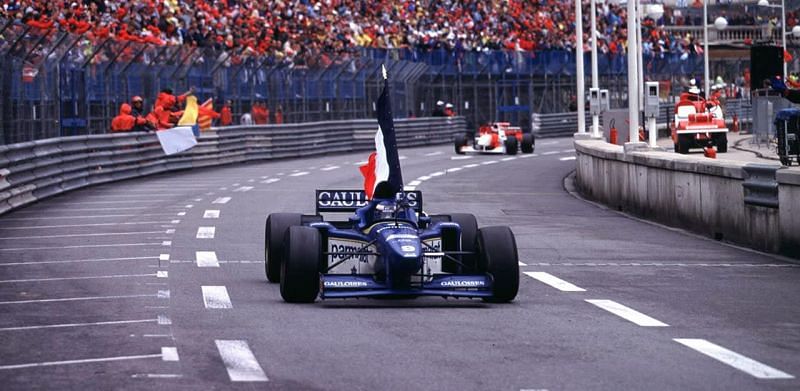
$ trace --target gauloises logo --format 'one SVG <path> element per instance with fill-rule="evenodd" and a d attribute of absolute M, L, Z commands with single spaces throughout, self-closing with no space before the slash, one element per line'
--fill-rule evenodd
<path fill-rule="evenodd" d="M 364 191 L 354 190 L 316 190 L 317 212 L 351 212 L 367 205 L 368 200 Z M 398 193 L 396 196 L 398 200 L 402 199 L 404 193 L 411 207 L 418 211 L 422 211 L 422 195 L 420 191 L 408 191 L 410 192 Z"/>

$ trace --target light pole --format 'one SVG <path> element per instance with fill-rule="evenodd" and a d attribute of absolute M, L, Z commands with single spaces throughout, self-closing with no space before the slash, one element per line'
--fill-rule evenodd
<path fill-rule="evenodd" d="M 703 14 L 704 44 L 704 87 L 705 99 L 708 99 L 710 95 L 710 80 L 709 57 L 709 52 L 708 43 L 709 39 L 708 30 L 708 15 L 707 10 L 708 0 L 704 0 Z M 727 26 L 727 20 L 723 17 L 719 17 L 715 19 L 714 24 L 715 28 L 720 31 L 725 29 Z M 767 0 L 760 0 L 765 1 Z"/>
<path fill-rule="evenodd" d="M 591 0 L 590 4 L 591 24 L 591 73 L 592 89 L 599 89 L 598 61 L 597 54 L 597 42 L 596 19 L 596 0 Z M 599 123 L 599 117 L 596 110 L 593 110 L 592 121 L 592 137 L 596 138 L 600 138 Z"/>
<path fill-rule="evenodd" d="M 576 38 L 576 56 L 577 90 L 578 127 L 578 133 L 582 134 L 586 134 L 585 117 L 585 90 L 583 45 L 582 5 L 581 0 L 575 0 L 576 14 L 575 18 L 576 26 L 575 30 Z"/>
<path fill-rule="evenodd" d="M 639 97 L 634 95 L 638 94 L 638 50 L 637 33 L 638 25 L 636 19 L 636 8 L 635 1 L 629 0 L 627 3 L 627 21 L 628 43 L 627 52 L 628 94 L 629 116 L 629 142 L 632 143 L 638 142 L 639 118 Z"/>
<path fill-rule="evenodd" d="M 790 33 L 786 31 L 786 23 L 785 0 L 781 0 L 781 4 L 780 6 L 782 18 L 781 26 L 782 46 L 784 56 L 787 50 L 787 40 L 786 36 Z M 777 8 L 778 6 L 770 5 L 768 0 L 759 0 L 757 4 L 762 7 L 766 7 Z M 788 66 L 786 62 L 787 61 L 783 61 L 783 73 L 785 79 L 788 72 Z M 800 30 L 795 31 L 797 26 L 790 32 L 796 37 L 800 37 Z"/>

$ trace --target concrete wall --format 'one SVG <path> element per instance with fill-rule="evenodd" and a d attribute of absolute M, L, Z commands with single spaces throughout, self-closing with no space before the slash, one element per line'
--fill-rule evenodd
<path fill-rule="evenodd" d="M 623 148 L 600 140 L 576 140 L 577 160 L 576 185 L 584 196 L 618 209 L 672 226 L 683 228 L 719 240 L 725 240 L 761 250 L 800 258 L 800 169 L 780 169 L 778 165 L 759 168 L 773 177 L 764 180 L 768 187 L 777 187 L 777 196 L 750 195 L 746 204 L 745 182 L 752 183 L 756 178 L 753 164 L 669 153 L 644 151 L 624 153 Z M 768 201 L 777 198 L 778 208 L 753 204 L 753 198 Z"/>

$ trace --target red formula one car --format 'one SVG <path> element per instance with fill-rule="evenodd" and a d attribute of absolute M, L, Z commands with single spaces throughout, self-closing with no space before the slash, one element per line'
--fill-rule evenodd
<path fill-rule="evenodd" d="M 686 154 L 692 148 L 704 148 L 711 145 L 715 146 L 718 152 L 722 153 L 727 152 L 727 136 L 728 130 L 723 117 L 723 112 L 718 100 L 714 99 L 705 100 L 699 94 L 687 93 L 682 93 L 679 101 L 675 107 L 674 123 L 670 126 L 675 152 Z"/>
<path fill-rule="evenodd" d="M 462 154 L 470 152 L 483 153 L 490 153 L 516 155 L 519 150 L 523 153 L 533 153 L 535 146 L 535 141 L 532 133 L 524 133 L 520 127 L 511 126 L 509 122 L 497 122 L 481 126 L 477 134 L 473 137 L 469 134 L 456 134 L 454 141 L 455 153 Z"/>

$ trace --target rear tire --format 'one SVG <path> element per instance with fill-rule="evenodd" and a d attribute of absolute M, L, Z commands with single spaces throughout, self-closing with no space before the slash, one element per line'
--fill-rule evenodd
<path fill-rule="evenodd" d="M 527 134 L 523 134 L 521 144 L 521 149 L 522 153 L 529 154 L 534 152 L 535 144 L 534 138 L 532 134 L 528 133 Z"/>
<path fill-rule="evenodd" d="M 285 241 L 285 258 L 281 264 L 280 285 L 281 296 L 286 302 L 295 303 L 313 303 L 319 294 L 321 249 L 321 235 L 317 229 L 304 226 L 291 226 L 286 234 Z"/>
<path fill-rule="evenodd" d="M 280 282 L 280 275 L 281 267 L 284 257 L 284 240 L 289 227 L 302 225 L 303 216 L 298 213 L 271 213 L 266 220 L 265 237 L 265 270 L 268 282 L 275 283 Z"/>
<path fill-rule="evenodd" d="M 493 277 L 492 297 L 482 299 L 487 302 L 502 303 L 513 301 L 519 290 L 519 268 L 517 247 L 513 233 L 507 226 L 482 227 L 478 230 L 479 268 Z"/>
<path fill-rule="evenodd" d="M 450 214 L 451 218 L 451 221 L 457 223 L 461 228 L 461 251 L 477 253 L 477 245 L 478 225 L 475 216 L 471 214 L 459 213 Z M 476 255 L 472 254 L 473 255 L 462 255 L 461 258 L 462 263 L 467 266 L 467 270 L 461 271 L 464 273 L 470 273 L 475 271 L 477 266 Z"/>
<path fill-rule="evenodd" d="M 463 147 L 467 145 L 467 136 L 464 134 L 459 133 L 455 135 L 454 141 L 454 145 L 456 154 L 464 154 L 464 152 L 460 149 Z"/>
<path fill-rule="evenodd" d="M 715 144 L 718 153 L 726 153 L 728 148 L 727 147 L 728 142 L 727 139 L 727 135 L 723 133 L 721 135 L 714 137 Z"/>
<path fill-rule="evenodd" d="M 677 150 L 678 153 L 683 154 L 688 154 L 689 152 L 689 140 L 687 140 L 687 138 L 682 135 L 678 135 Z"/>
<path fill-rule="evenodd" d="M 505 144 L 506 152 L 509 155 L 516 155 L 518 150 L 518 141 L 515 136 L 514 138 L 513 136 L 507 138 L 504 143 Z"/>

